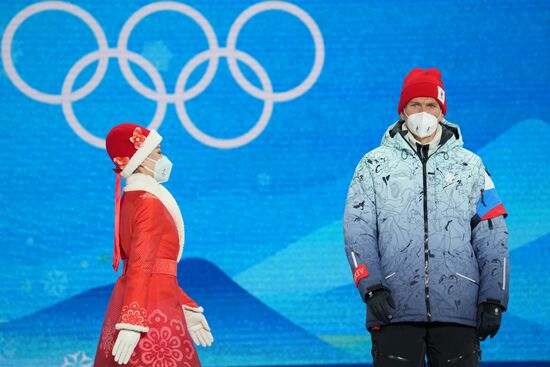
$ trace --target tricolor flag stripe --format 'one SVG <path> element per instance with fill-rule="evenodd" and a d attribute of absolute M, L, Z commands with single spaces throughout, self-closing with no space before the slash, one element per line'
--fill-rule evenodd
<path fill-rule="evenodd" d="M 484 190 L 476 208 L 476 213 L 480 220 L 484 220 L 494 218 L 500 215 L 507 215 L 507 212 L 496 190 L 493 182 L 489 175 L 485 172 L 485 181 Z"/>
<path fill-rule="evenodd" d="M 485 213 L 498 205 L 502 203 L 502 202 L 495 188 L 488 190 L 484 191 L 480 200 L 477 206 L 477 212 L 482 218 Z"/>
<path fill-rule="evenodd" d="M 500 215 L 507 215 L 507 212 L 504 207 L 503 204 L 499 204 L 494 208 L 490 210 L 482 217 L 481 216 L 481 220 L 484 220 L 494 218 Z"/>

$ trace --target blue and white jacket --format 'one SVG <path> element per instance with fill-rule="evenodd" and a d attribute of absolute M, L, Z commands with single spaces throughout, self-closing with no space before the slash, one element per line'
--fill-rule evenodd
<path fill-rule="evenodd" d="M 485 302 L 498 303 L 506 310 L 508 302 L 509 279 L 508 232 L 504 218 L 507 214 L 497 194 L 492 181 L 480 158 L 464 148 L 459 127 L 446 121 L 441 122 L 442 133 L 439 147 L 428 156 L 427 149 L 412 146 L 405 137 L 406 131 L 402 129 L 403 121 L 399 121 L 388 128 L 379 147 L 366 154 L 357 166 L 347 197 L 344 219 L 345 250 L 358 288 L 364 301 L 368 291 L 383 286 L 390 290 L 397 306 L 391 322 L 449 322 L 475 326 L 478 304 Z M 368 312 L 367 327 L 382 325 L 380 321 Z"/>

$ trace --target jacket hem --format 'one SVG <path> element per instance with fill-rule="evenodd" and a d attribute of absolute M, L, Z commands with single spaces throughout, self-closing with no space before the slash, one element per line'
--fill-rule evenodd
<path fill-rule="evenodd" d="M 470 318 L 450 317 L 437 317 L 432 316 L 431 321 L 428 320 L 426 315 L 418 315 L 417 317 L 413 316 L 397 318 L 393 319 L 390 324 L 385 324 L 381 321 L 377 320 L 371 321 L 367 321 L 366 326 L 367 329 L 377 326 L 385 326 L 400 323 L 411 322 L 428 323 L 435 323 L 439 322 L 448 323 L 454 323 L 469 326 L 475 327 L 477 325 L 477 321 Z"/>

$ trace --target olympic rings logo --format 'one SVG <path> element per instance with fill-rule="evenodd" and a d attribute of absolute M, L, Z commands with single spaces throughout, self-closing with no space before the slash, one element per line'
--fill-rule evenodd
<path fill-rule="evenodd" d="M 175 105 L 177 115 L 185 129 L 197 140 L 208 146 L 225 149 L 241 147 L 251 142 L 261 134 L 268 124 L 275 102 L 288 101 L 298 97 L 307 92 L 317 80 L 323 67 L 325 54 L 323 38 L 318 26 L 308 13 L 297 6 L 284 1 L 269 1 L 258 3 L 249 7 L 238 16 L 232 25 L 228 34 L 225 47 L 220 47 L 215 32 L 206 18 L 194 8 L 182 3 L 167 1 L 153 3 L 139 9 L 126 21 L 121 30 L 116 48 L 109 48 L 107 40 L 102 28 L 95 18 L 82 8 L 69 3 L 58 1 L 46 1 L 31 5 L 19 12 L 9 23 L 2 38 L 2 59 L 6 74 L 15 86 L 23 93 L 33 99 L 44 103 L 61 105 L 65 117 L 69 125 L 80 138 L 93 146 L 105 149 L 105 140 L 90 133 L 79 121 L 74 112 L 72 104 L 92 93 L 102 80 L 107 70 L 109 59 L 116 58 L 125 79 L 139 94 L 157 103 L 156 111 L 147 128 L 158 129 L 165 117 L 167 105 L 171 103 Z M 49 94 L 33 88 L 22 79 L 15 68 L 12 57 L 12 43 L 14 35 L 20 25 L 30 17 L 42 12 L 52 10 L 63 11 L 79 18 L 90 28 L 96 38 L 98 49 L 82 57 L 71 67 L 64 80 L 60 94 Z M 270 10 L 277 10 L 289 13 L 301 20 L 311 33 L 315 48 L 314 63 L 309 73 L 302 83 L 288 91 L 274 92 L 270 79 L 264 68 L 250 55 L 235 48 L 241 28 L 255 15 Z M 128 41 L 133 30 L 140 21 L 149 15 L 163 11 L 173 11 L 189 17 L 199 25 L 206 37 L 208 44 L 208 49 L 194 56 L 180 71 L 173 93 L 167 92 L 164 81 L 154 65 L 140 54 L 128 50 Z M 206 89 L 215 76 L 220 57 L 226 57 L 232 77 L 242 89 L 254 97 L 264 102 L 262 113 L 255 125 L 247 132 L 235 138 L 223 139 L 214 137 L 203 132 L 192 122 L 185 108 L 185 102 L 196 97 Z M 79 74 L 94 61 L 98 62 L 97 68 L 89 81 L 77 90 L 72 89 Z M 255 72 L 261 84 L 261 90 L 249 82 L 239 68 L 237 60 L 243 62 Z M 142 68 L 153 82 L 154 90 L 139 81 L 129 66 L 129 61 Z M 208 62 L 206 72 L 194 86 L 186 88 L 187 81 L 194 70 L 204 62 Z"/>

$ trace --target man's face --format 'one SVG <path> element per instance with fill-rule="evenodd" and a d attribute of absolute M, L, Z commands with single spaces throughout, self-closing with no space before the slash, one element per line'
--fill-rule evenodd
<path fill-rule="evenodd" d="M 404 111 L 407 116 L 417 113 L 426 112 L 438 118 L 440 122 L 443 116 L 441 113 L 441 108 L 438 102 L 434 98 L 428 97 L 417 97 L 410 100 L 404 108 L 403 112 Z M 405 117 L 402 112 L 402 118 L 405 119 Z"/>

